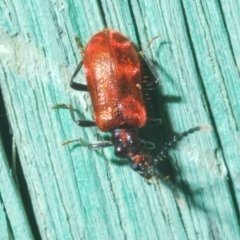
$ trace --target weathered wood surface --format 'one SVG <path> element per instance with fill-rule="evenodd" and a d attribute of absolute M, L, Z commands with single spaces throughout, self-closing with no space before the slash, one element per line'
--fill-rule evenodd
<path fill-rule="evenodd" d="M 240 173 L 239 157 L 240 153 L 240 103 L 239 99 L 240 85 L 239 71 L 240 67 L 240 7 L 237 1 L 134 1 L 115 0 L 111 1 L 74 1 L 11 0 L 0 2 L 0 85 L 9 120 L 16 143 L 39 231 L 42 239 L 216 239 L 239 239 Z M 88 94 L 77 92 L 69 88 L 69 80 L 81 57 L 73 37 L 77 35 L 84 46 L 91 36 L 106 27 L 117 30 L 131 39 L 140 49 L 145 47 L 147 43 L 152 37 L 161 34 L 161 38 L 155 40 L 147 51 L 148 56 L 153 60 L 161 82 L 154 105 L 155 112 L 161 111 L 163 122 L 162 129 L 152 130 L 154 139 L 158 142 L 170 140 L 170 132 L 181 132 L 193 126 L 207 124 L 213 126 L 213 131 L 199 132 L 182 141 L 170 154 L 172 159 L 180 170 L 177 183 L 178 188 L 185 205 L 181 207 L 177 205 L 169 188 L 162 184 L 149 185 L 126 165 L 121 166 L 110 160 L 117 160 L 112 149 L 92 151 L 75 143 L 62 148 L 61 143 L 66 140 L 81 137 L 87 142 L 97 141 L 95 128 L 87 129 L 77 127 L 72 123 L 68 110 L 62 109 L 53 111 L 49 108 L 56 103 L 72 103 L 79 111 L 77 116 L 81 119 L 92 119 L 91 106 Z M 19 195 L 5 163 L 4 150 L 1 150 L 0 177 L 0 193 L 2 205 L 0 209 L 0 220 L 4 236 L 12 236 L 16 239 L 31 239 L 31 221 L 27 222 Z M 85 79 L 82 71 L 78 79 L 84 84 Z M 19 215 L 25 220 L 19 222 Z"/>

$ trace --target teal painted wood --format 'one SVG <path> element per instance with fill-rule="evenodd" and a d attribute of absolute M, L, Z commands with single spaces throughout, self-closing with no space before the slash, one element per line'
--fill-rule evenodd
<path fill-rule="evenodd" d="M 22 205 L 21 198 L 16 187 L 7 162 L 2 143 L 2 141 L 0 138 L 0 191 L 1 199 L 0 216 L 0 220 L 1 232 L 0 239 L 33 239 L 30 227 L 26 216 L 25 211 Z M 10 224 L 7 223 L 7 218 Z"/>
<path fill-rule="evenodd" d="M 239 68 L 240 61 L 239 36 L 239 4 L 235 1 L 161 1 L 76 1 L 14 1 L 0 2 L 1 31 L 0 36 L 0 83 L 14 136 L 17 144 L 21 162 L 29 190 L 39 230 L 43 239 L 230 239 L 240 239 L 239 227 L 240 179 L 239 155 L 240 157 L 239 142 L 240 104 L 237 95 L 240 89 Z M 181 142 L 170 154 L 180 170 L 178 185 L 185 206 L 179 207 L 176 203 L 170 190 L 162 184 L 147 185 L 140 177 L 126 166 L 119 166 L 113 163 L 114 157 L 112 149 L 91 151 L 74 143 L 63 148 L 60 144 L 66 140 L 81 137 L 87 142 L 96 141 L 96 129 L 83 129 L 72 124 L 68 111 L 63 109 L 53 111 L 49 107 L 57 103 L 72 103 L 79 111 L 77 116 L 81 119 L 92 119 L 91 105 L 88 93 L 79 93 L 69 88 L 69 79 L 81 57 L 74 40 L 76 34 L 84 46 L 92 35 L 107 26 L 121 32 L 132 40 L 134 44 L 144 47 L 152 37 L 161 34 L 161 38 L 155 41 L 146 52 L 156 63 L 156 70 L 160 78 L 159 94 L 181 98 L 178 102 L 162 102 L 160 96 L 155 107 L 164 110 L 162 119 L 169 131 L 163 130 L 166 139 L 170 139 L 166 132 L 181 132 L 193 126 L 201 124 L 209 124 L 214 127 L 212 131 L 198 133 Z M 155 139 L 161 138 L 161 131 L 155 131 Z M 78 77 L 83 84 L 85 80 L 83 72 Z"/>
<path fill-rule="evenodd" d="M 0 239 L 4 240 L 7 239 L 13 239 L 12 234 L 11 236 L 11 232 L 7 224 L 7 220 L 5 212 L 3 208 L 3 205 L 1 205 L 0 210 L 0 218 L 1 234 Z"/>

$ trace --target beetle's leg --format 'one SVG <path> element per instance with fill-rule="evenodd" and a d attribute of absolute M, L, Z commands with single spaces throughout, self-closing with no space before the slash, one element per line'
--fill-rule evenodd
<path fill-rule="evenodd" d="M 145 125 L 144 126 L 144 127 L 153 126 L 160 125 L 162 122 L 163 121 L 159 118 L 147 118 L 147 121 Z"/>
<path fill-rule="evenodd" d="M 141 51 L 142 53 L 146 51 L 150 46 L 153 41 L 161 36 L 162 35 L 158 35 L 154 37 L 147 43 L 147 45 L 144 50 Z"/>
<path fill-rule="evenodd" d="M 144 149 L 149 149 L 147 150 L 155 149 L 155 144 L 153 143 L 148 141 L 144 141 L 145 144 Z"/>
<path fill-rule="evenodd" d="M 77 120 L 75 119 L 74 110 L 72 106 L 73 105 L 63 104 L 58 104 L 51 107 L 52 109 L 61 108 L 68 108 L 72 119 L 78 126 L 85 127 L 91 127 L 96 126 L 96 123 L 94 121 L 82 120 Z M 112 142 L 108 141 L 104 141 L 95 143 L 87 144 L 85 142 L 82 138 L 78 138 L 80 139 L 69 140 L 65 142 L 62 144 L 63 146 L 68 144 L 71 143 L 76 142 L 80 142 L 82 145 L 92 149 L 98 149 L 107 147 L 112 146 L 113 146 Z"/>
<path fill-rule="evenodd" d="M 109 141 L 101 141 L 103 142 L 98 142 L 86 145 L 89 147 L 87 148 L 95 149 L 99 149 L 111 146 L 113 146 L 113 143 Z"/>
<path fill-rule="evenodd" d="M 63 143 L 62 145 L 64 146 L 70 143 L 76 142 L 80 142 L 81 144 L 82 145 L 91 149 L 99 149 L 111 146 L 113 146 L 112 142 L 108 141 L 105 141 L 88 144 L 86 143 L 85 142 L 82 138 L 78 138 L 80 139 L 69 140 Z"/>
<path fill-rule="evenodd" d="M 81 91 L 88 91 L 87 85 L 83 84 L 77 83 L 73 81 L 74 79 L 75 78 L 82 67 L 83 63 L 83 61 L 80 61 L 80 62 L 77 67 L 71 78 L 70 83 L 70 87 L 71 87 L 76 90 Z"/>
<path fill-rule="evenodd" d="M 84 120 L 77 120 L 75 119 L 74 110 L 71 104 L 67 105 L 69 104 L 59 104 L 55 105 L 51 107 L 52 109 L 61 108 L 65 108 L 69 109 L 70 114 L 72 119 L 78 126 L 85 127 L 91 127 L 96 126 L 96 123 L 94 121 Z"/>

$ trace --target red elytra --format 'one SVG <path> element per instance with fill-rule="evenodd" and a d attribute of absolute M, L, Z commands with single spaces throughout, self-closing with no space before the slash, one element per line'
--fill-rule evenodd
<path fill-rule="evenodd" d="M 146 112 L 142 92 L 142 85 L 140 63 L 137 53 L 132 43 L 125 37 L 121 34 L 115 31 L 106 29 L 94 35 L 88 43 L 84 52 L 83 65 L 84 65 L 88 88 L 92 102 L 96 124 L 101 131 L 109 131 L 124 125 L 140 127 L 144 126 L 146 122 Z"/>

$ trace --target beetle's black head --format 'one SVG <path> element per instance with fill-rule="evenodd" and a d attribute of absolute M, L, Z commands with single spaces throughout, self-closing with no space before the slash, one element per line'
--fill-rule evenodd
<path fill-rule="evenodd" d="M 124 158 L 128 157 L 130 158 L 134 156 L 142 151 L 145 145 L 144 141 L 138 137 L 138 131 L 136 127 L 132 127 L 126 126 L 127 127 L 117 128 L 119 129 L 114 129 L 112 133 L 111 140 L 114 146 L 115 150 L 115 154 L 117 157 Z"/>

